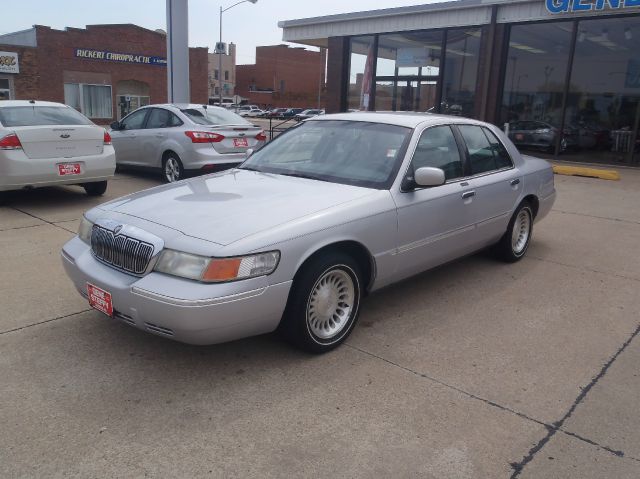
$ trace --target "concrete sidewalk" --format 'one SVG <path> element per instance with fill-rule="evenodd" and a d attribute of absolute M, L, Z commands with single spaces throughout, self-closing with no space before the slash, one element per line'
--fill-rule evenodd
<path fill-rule="evenodd" d="M 640 171 L 622 169 L 620 182 L 556 175 L 558 200 L 550 216 L 537 225 L 527 258 L 511 266 L 477 254 L 374 294 L 365 303 L 359 323 L 346 345 L 327 355 L 309 357 L 270 335 L 212 347 L 187 346 L 140 332 L 89 309 L 64 275 L 58 255 L 61 245 L 73 235 L 82 212 L 97 202 L 73 187 L 18 193 L 10 205 L 0 208 L 0 477 L 243 477 L 608 478 L 640 478 L 640 418 L 638 414 L 640 346 Z M 153 178 L 121 174 L 110 185 L 105 200 L 158 183 Z"/>

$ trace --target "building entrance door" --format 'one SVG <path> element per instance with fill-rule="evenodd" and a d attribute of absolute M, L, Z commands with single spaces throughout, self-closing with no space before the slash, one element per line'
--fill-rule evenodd
<path fill-rule="evenodd" d="M 435 111 L 436 94 L 437 84 L 437 77 L 432 78 L 416 80 L 398 80 L 396 84 L 392 108 L 393 111 L 416 111 L 420 112 Z"/>

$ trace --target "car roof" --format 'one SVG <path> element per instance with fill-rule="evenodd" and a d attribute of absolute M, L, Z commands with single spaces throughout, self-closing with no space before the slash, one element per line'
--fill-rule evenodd
<path fill-rule="evenodd" d="M 0 102 L 0 107 L 31 106 L 46 106 L 63 107 L 67 108 L 69 106 L 64 104 L 55 102 L 44 101 L 34 100 L 4 100 Z"/>
<path fill-rule="evenodd" d="M 348 113 L 326 114 L 321 116 L 313 117 L 310 121 L 346 120 L 388 124 L 406 127 L 414 128 L 422 124 L 464 123 L 475 124 L 482 124 L 482 122 L 463 117 L 419 112 L 346 112 Z"/>

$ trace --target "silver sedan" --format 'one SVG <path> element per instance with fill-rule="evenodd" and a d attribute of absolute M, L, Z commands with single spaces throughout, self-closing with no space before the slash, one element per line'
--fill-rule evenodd
<path fill-rule="evenodd" d="M 328 351 L 343 342 L 356 324 L 362 298 L 375 290 L 477 250 L 491 248 L 499 259 L 515 263 L 527 252 L 535 222 L 549 213 L 555 198 L 553 171 L 545 160 L 521 156 L 506 136 L 495 126 L 467 119 L 426 114 L 350 113 L 314 117 L 293 128 L 262 148 L 236 169 L 139 192 L 87 211 L 76 236 L 62 248 L 62 262 L 77 289 L 98 310 L 130 325 L 164 337 L 195 344 L 211 344 L 279 330 L 295 344 L 314 353 Z"/>
<path fill-rule="evenodd" d="M 183 178 L 186 173 L 208 173 L 229 169 L 244 161 L 247 149 L 259 149 L 266 142 L 266 136 L 261 128 L 253 125 L 238 115 L 220 107 L 191 104 L 148 105 L 133 112 L 118 122 L 112 123 L 110 132 L 115 150 L 117 166 L 160 169 L 164 181 L 173 182 Z"/>
<path fill-rule="evenodd" d="M 114 149 L 111 144 L 111 138 L 105 129 L 96 125 L 76 110 L 68 106 L 58 103 L 30 100 L 0 101 L 0 202 L 5 191 L 60 185 L 81 185 L 89 195 L 96 196 L 102 195 L 106 191 L 107 181 L 113 177 L 116 165 Z"/>

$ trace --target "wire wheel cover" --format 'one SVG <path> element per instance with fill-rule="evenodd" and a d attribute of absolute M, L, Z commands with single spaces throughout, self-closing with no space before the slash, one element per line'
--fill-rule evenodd
<path fill-rule="evenodd" d="M 512 237 L 512 250 L 517 256 L 523 252 L 527 245 L 531 229 L 531 217 L 528 209 L 525 208 L 520 211 L 517 216 L 513 226 Z"/>
<path fill-rule="evenodd" d="M 347 325 L 354 309 L 355 293 L 354 281 L 346 271 L 339 269 L 333 269 L 324 273 L 316 282 L 311 292 L 307 305 L 306 320 L 311 333 L 321 339 L 330 339 L 338 335 Z"/>

